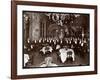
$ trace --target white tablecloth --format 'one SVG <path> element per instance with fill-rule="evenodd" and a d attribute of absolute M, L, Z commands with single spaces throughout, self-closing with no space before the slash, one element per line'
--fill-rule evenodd
<path fill-rule="evenodd" d="M 60 54 L 59 56 L 60 56 L 62 63 L 64 63 L 65 62 L 67 58 L 72 57 L 73 61 L 75 60 L 75 55 L 73 50 L 71 49 L 67 49 L 67 50 L 64 48 L 63 48 L 59 50 Z M 72 52 L 70 57 L 67 53 L 70 51 Z"/>
<path fill-rule="evenodd" d="M 52 52 L 52 50 L 53 50 L 51 46 L 46 46 L 48 47 L 43 47 L 40 51 L 44 52 L 42 53 L 44 54 L 48 51 Z M 47 48 L 49 49 L 46 49 Z"/>

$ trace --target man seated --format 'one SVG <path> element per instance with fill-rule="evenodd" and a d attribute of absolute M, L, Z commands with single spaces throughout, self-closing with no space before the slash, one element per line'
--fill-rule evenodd
<path fill-rule="evenodd" d="M 53 58 L 51 57 L 46 57 L 44 61 L 40 64 L 40 67 L 46 67 L 57 66 L 57 65 L 53 63 Z"/>
<path fill-rule="evenodd" d="M 75 54 L 73 50 L 74 49 L 67 49 L 66 54 L 67 52 L 67 58 L 72 58 L 73 61 L 75 61 Z"/>

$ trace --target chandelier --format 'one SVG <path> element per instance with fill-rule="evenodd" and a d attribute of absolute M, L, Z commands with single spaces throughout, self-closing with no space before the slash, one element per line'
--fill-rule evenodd
<path fill-rule="evenodd" d="M 64 14 L 60 13 L 46 13 L 46 16 L 50 17 L 49 18 L 49 20 L 51 20 L 57 24 L 58 25 L 63 26 L 64 24 L 72 21 L 73 23 L 74 18 L 76 18 L 80 16 L 79 14 L 75 14 L 65 13 L 67 14 L 63 13 Z"/>

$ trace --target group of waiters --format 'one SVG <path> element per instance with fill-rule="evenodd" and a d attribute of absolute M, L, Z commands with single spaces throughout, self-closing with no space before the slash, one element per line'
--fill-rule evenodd
<path fill-rule="evenodd" d="M 89 40 L 86 38 L 83 39 L 78 37 L 78 38 L 71 37 L 69 38 L 65 38 L 61 40 L 59 39 L 45 38 L 42 39 L 42 38 L 38 40 L 36 40 L 30 41 L 28 38 L 27 43 L 26 47 L 25 45 L 26 49 L 28 49 L 28 51 L 32 50 L 36 51 L 37 50 L 38 51 L 44 47 L 46 45 L 48 45 L 52 47 L 53 49 L 54 50 L 55 50 L 57 45 L 60 45 L 61 47 L 66 46 L 69 48 L 73 49 L 76 53 L 81 53 L 82 52 L 87 53 L 85 52 L 89 51 Z"/>

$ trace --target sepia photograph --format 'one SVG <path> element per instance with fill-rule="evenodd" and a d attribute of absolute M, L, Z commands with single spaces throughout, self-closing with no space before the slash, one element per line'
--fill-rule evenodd
<path fill-rule="evenodd" d="M 71 13 L 65 13 L 47 12 L 41 12 L 27 11 L 23 11 L 23 59 L 23 68 L 43 67 L 55 67 L 80 66 L 85 66 L 89 65 L 89 58 L 90 52 L 89 43 L 90 45 L 89 36 L 90 32 L 89 27 L 90 27 L 89 22 L 89 14 Z"/>
<path fill-rule="evenodd" d="M 70 4 L 54 3 L 38 2 L 34 2 L 26 1 L 28 2 L 22 1 L 12 1 L 11 12 L 11 40 L 11 78 L 14 79 L 34 78 L 47 77 L 69 76 L 76 75 L 80 75 L 97 74 L 97 6 L 93 5 L 86 5 Z"/>

